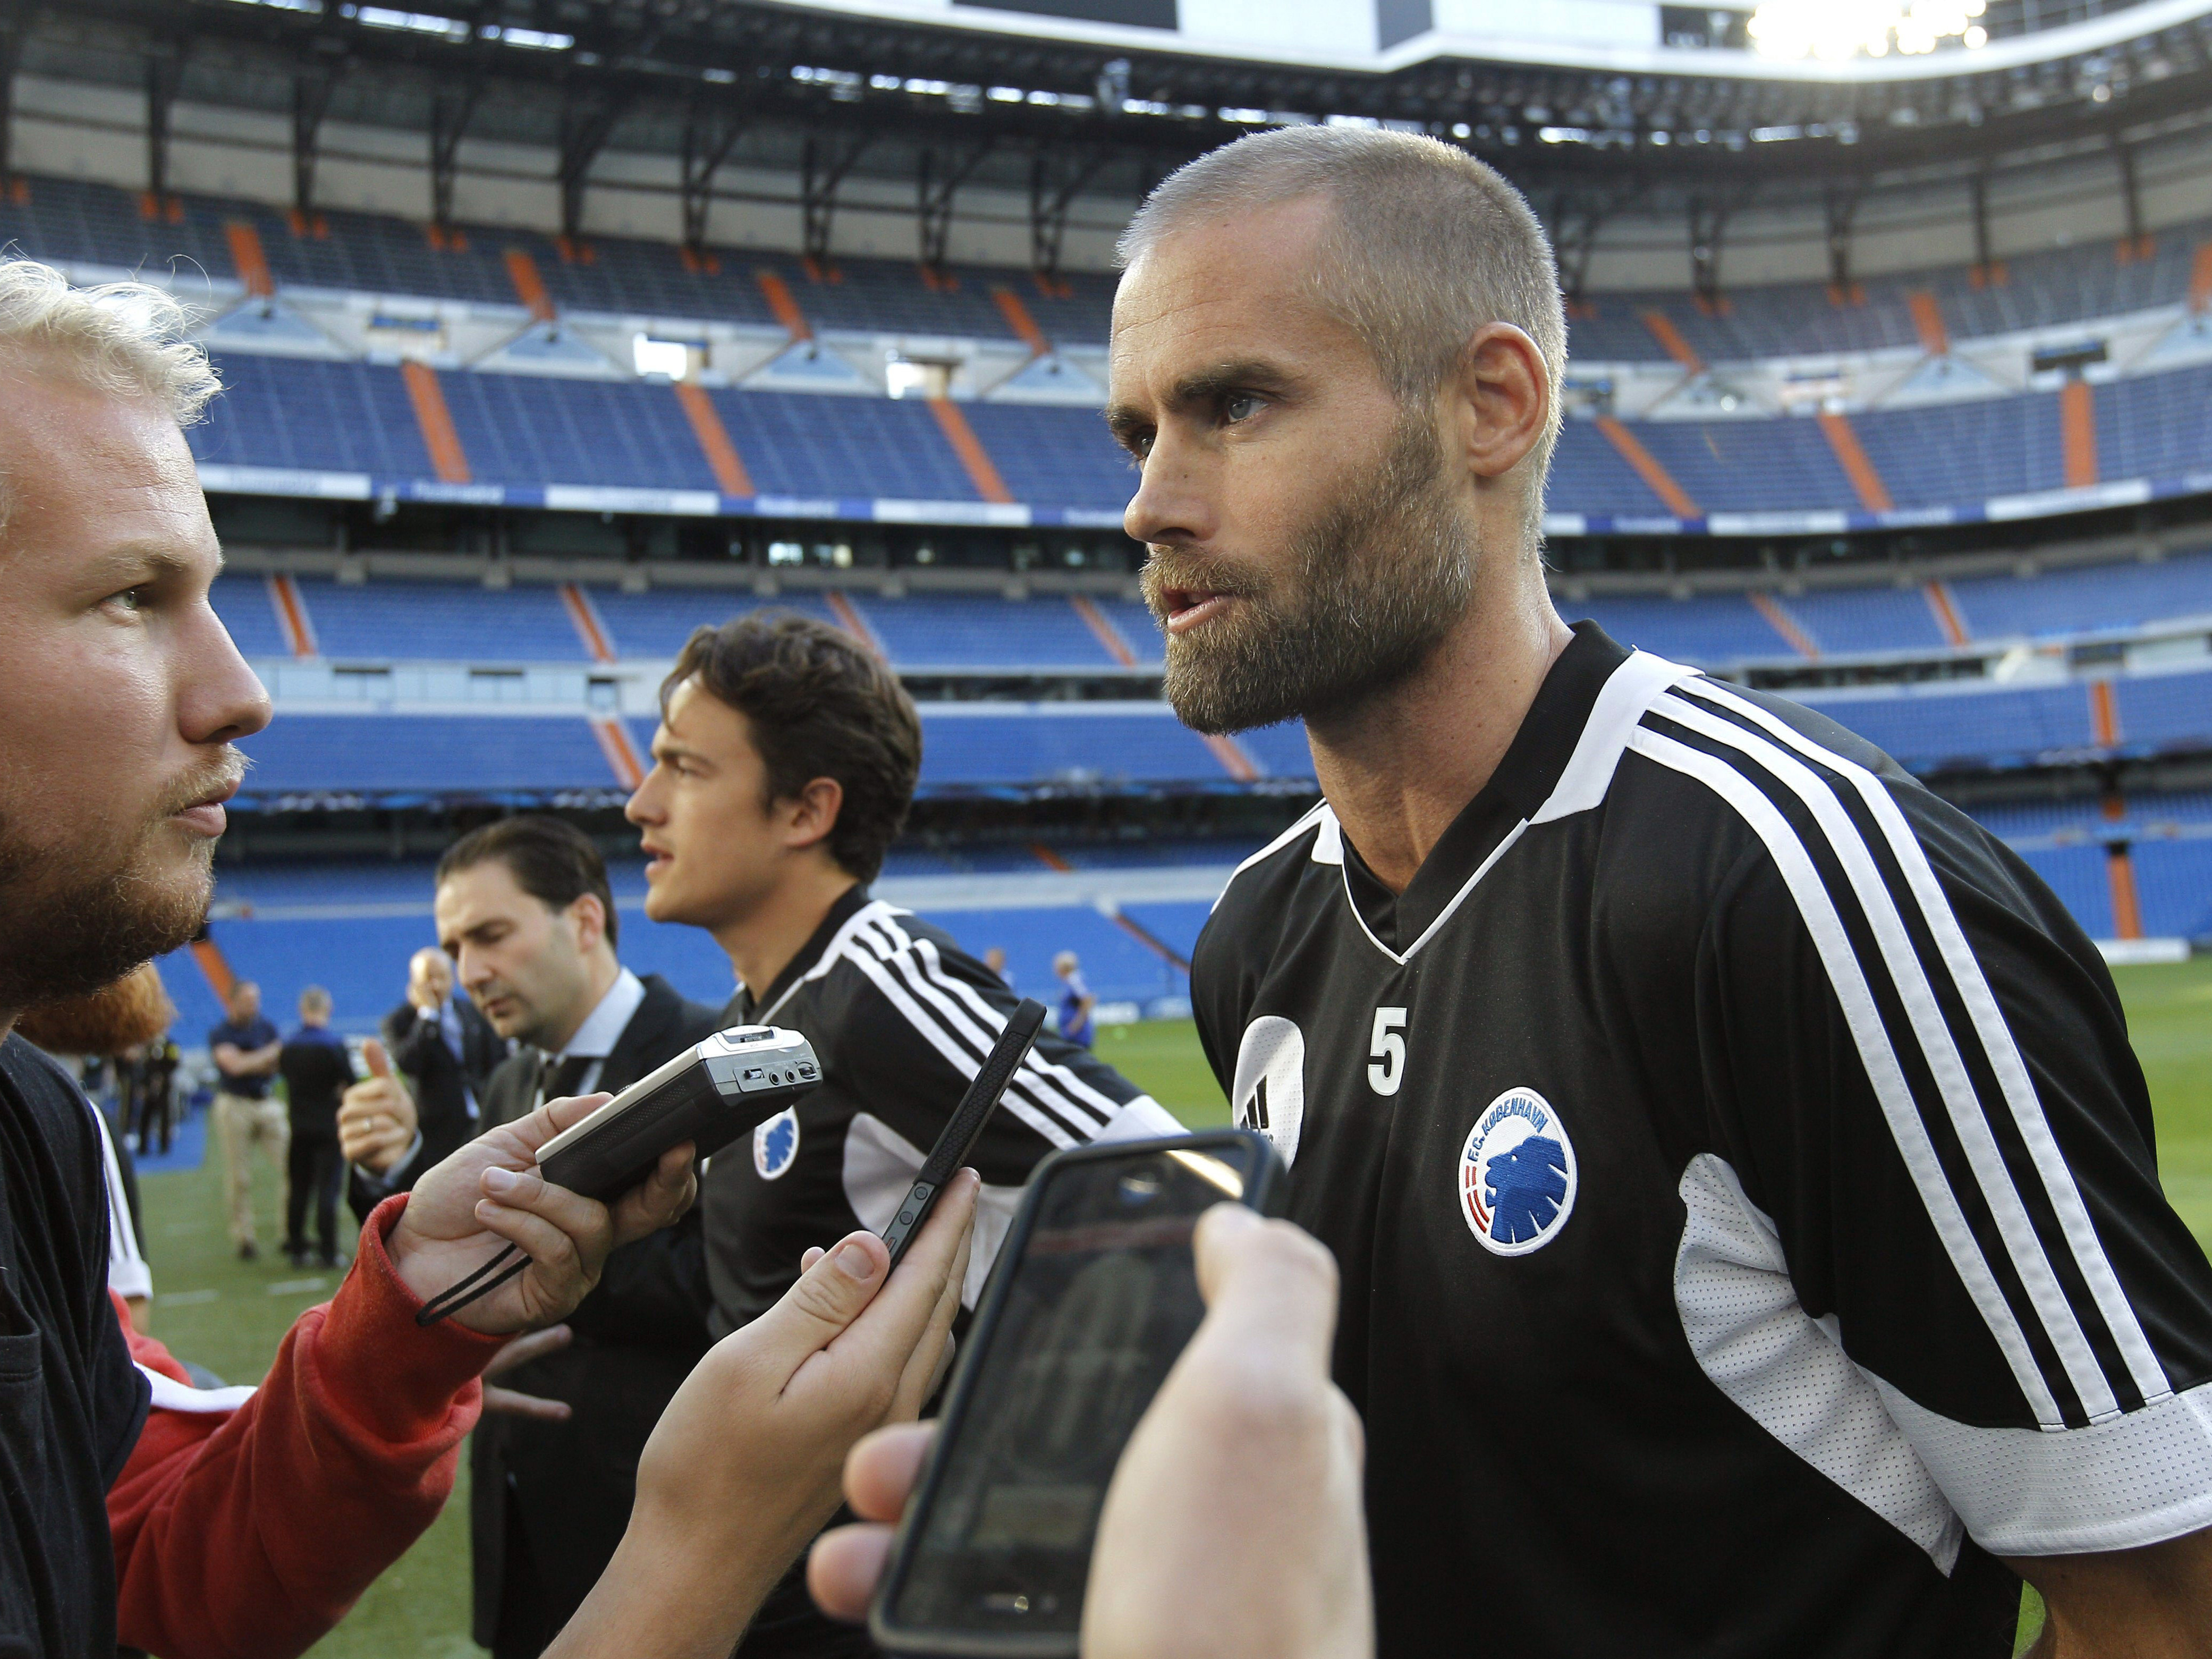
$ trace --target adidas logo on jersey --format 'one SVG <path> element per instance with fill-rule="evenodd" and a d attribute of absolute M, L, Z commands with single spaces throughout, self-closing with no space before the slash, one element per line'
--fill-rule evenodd
<path fill-rule="evenodd" d="M 1304 1071 L 1305 1046 L 1300 1028 L 1290 1019 L 1271 1015 L 1257 1018 L 1248 1026 L 1241 1042 L 1232 1088 L 1235 1126 L 1266 1133 L 1287 1167 L 1294 1162 L 1304 1115 Z"/>
<path fill-rule="evenodd" d="M 1457 1200 L 1468 1226 L 1486 1249 L 1502 1255 L 1526 1255 L 1547 1244 L 1564 1227 L 1572 1208 L 1578 1184 L 1573 1145 L 1555 1109 L 1534 1090 L 1515 1087 L 1498 1096 L 1480 1114 L 1468 1138 L 1457 1170 Z"/>

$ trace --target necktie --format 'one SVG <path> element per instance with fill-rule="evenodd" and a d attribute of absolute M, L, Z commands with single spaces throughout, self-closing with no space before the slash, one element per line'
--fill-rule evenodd
<path fill-rule="evenodd" d="M 571 1055 L 565 1058 L 547 1054 L 541 1057 L 539 1078 L 538 1103 L 577 1094 L 587 1073 L 599 1062 L 599 1057 Z"/>

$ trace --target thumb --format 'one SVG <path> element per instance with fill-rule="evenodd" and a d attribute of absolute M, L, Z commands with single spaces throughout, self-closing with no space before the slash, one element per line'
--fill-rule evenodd
<path fill-rule="evenodd" d="M 395 1075 L 386 1051 L 380 1041 L 372 1037 L 365 1042 L 362 1048 L 362 1058 L 371 1075 L 376 1078 L 389 1079 Z"/>
<path fill-rule="evenodd" d="M 750 1326 L 765 1339 L 767 1350 L 793 1372 L 810 1356 L 840 1336 L 869 1304 L 888 1275 L 889 1250 L 876 1235 L 860 1231 L 851 1235 L 815 1261 L 778 1303 Z"/>

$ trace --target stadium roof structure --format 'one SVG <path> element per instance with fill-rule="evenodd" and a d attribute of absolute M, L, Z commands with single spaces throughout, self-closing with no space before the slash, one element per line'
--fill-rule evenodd
<path fill-rule="evenodd" d="M 579 235 L 590 169 L 619 132 L 619 148 L 681 155 L 685 225 L 702 243 L 717 171 L 738 148 L 797 175 L 807 252 L 827 256 L 839 185 L 855 172 L 914 179 L 925 264 L 963 180 L 1027 183 L 1034 264 L 1053 271 L 1073 201 L 1086 190 L 1133 198 L 1182 161 L 1267 125 L 1345 122 L 1428 132 L 1480 155 L 1526 189 L 1553 228 L 1571 292 L 1601 224 L 1626 212 L 1688 211 L 1693 248 L 1718 246 L 1731 216 L 1754 201 L 1821 203 L 1838 279 L 1846 281 L 1852 216 L 1867 192 L 1894 183 L 1965 179 L 1981 222 L 1984 180 L 2087 152 L 2112 154 L 2131 226 L 2140 225 L 2132 158 L 2138 145 L 2212 131 L 2212 0 L 1989 0 L 1984 48 L 1839 63 L 1779 63 L 1724 46 L 1628 48 L 1503 43 L 1428 27 L 1373 52 L 1226 55 L 1176 32 L 1035 15 L 1041 11 L 1136 15 L 1148 0 L 1003 0 L 1003 9 L 937 0 L 836 0 L 812 7 L 732 0 L 82 0 L 65 9 L 0 0 L 0 70 L 46 62 L 105 81 L 143 79 L 157 192 L 170 106 L 179 95 L 291 112 L 299 208 L 313 207 L 316 135 L 325 113 L 426 134 L 436 217 L 447 218 L 461 137 L 515 137 L 556 147 L 564 230 Z M 1433 19 L 1441 0 L 1370 0 L 1378 15 Z"/>

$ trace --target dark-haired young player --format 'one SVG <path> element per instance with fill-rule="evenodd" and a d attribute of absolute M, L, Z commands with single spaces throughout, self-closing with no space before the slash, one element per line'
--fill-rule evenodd
<path fill-rule="evenodd" d="M 1562 624 L 1539 562 L 1543 477 L 1558 425 L 1565 333 L 1550 249 L 1522 200 L 1489 168 L 1435 141 L 1346 129 L 1286 129 L 1218 150 L 1164 183 L 1130 228 L 1113 331 L 1109 422 L 1143 466 L 1126 526 L 1152 550 L 1146 587 L 1167 633 L 1167 692 L 1187 722 L 1212 732 L 1304 717 L 1325 801 L 1238 871 L 1199 944 L 1193 988 L 1202 1036 L 1242 1121 L 1265 1126 L 1293 1165 L 1291 1214 L 1335 1250 L 1346 1278 L 1336 1374 L 1364 1416 L 1377 1620 L 1383 1653 L 2008 1656 L 2023 1574 L 2051 1609 L 2042 1654 L 2212 1653 L 2212 1270 L 2159 1191 L 2148 1102 L 2109 974 L 2058 902 L 2006 849 L 1832 721 Z"/>
<path fill-rule="evenodd" d="M 823 1085 L 712 1160 L 701 1189 L 717 1335 L 757 1318 L 789 1288 L 811 1243 L 888 1224 L 940 1130 L 1018 1002 L 1004 982 L 942 931 L 868 892 L 904 817 L 919 774 L 922 729 L 914 705 L 889 668 L 846 632 L 800 617 L 743 617 L 693 635 L 665 683 L 653 770 L 628 805 L 648 857 L 648 916 L 705 927 L 729 955 L 739 985 L 723 1022 L 778 1024 L 806 1035 L 823 1065 Z M 971 1309 L 1030 1168 L 1052 1150 L 1095 1139 L 1180 1133 L 1176 1119 L 1083 1049 L 1047 1035 L 1019 1071 L 971 1159 L 985 1182 L 964 1299 Z M 872 1653 L 865 1634 L 823 1619 L 793 1573 L 748 1632 L 744 1655 Z"/>

